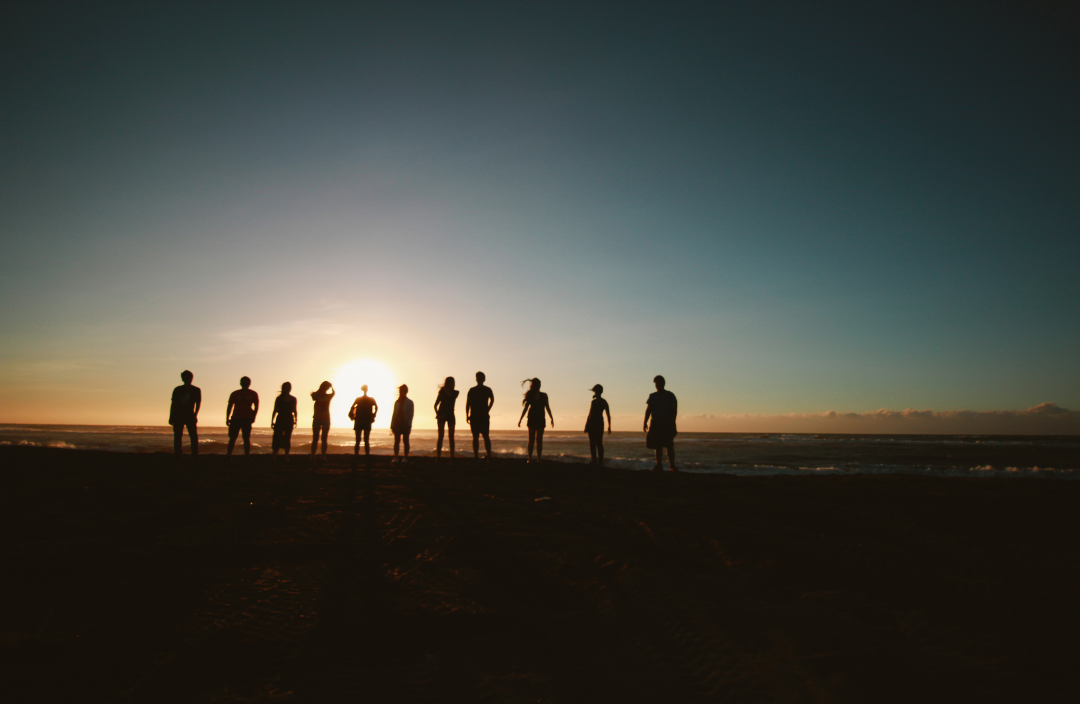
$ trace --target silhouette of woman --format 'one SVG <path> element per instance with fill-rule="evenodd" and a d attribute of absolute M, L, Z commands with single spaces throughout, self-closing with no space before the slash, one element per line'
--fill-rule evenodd
<path fill-rule="evenodd" d="M 279 449 L 283 450 L 287 460 L 291 449 L 291 436 L 297 421 L 297 399 L 290 394 L 292 387 L 291 382 L 284 382 L 281 387 L 281 394 L 276 398 L 271 419 L 271 428 L 273 429 L 272 448 L 273 454 L 276 458 Z"/>
<path fill-rule="evenodd" d="M 584 430 L 589 436 L 591 460 L 593 464 L 599 464 L 602 468 L 604 460 L 603 438 L 604 430 L 604 414 L 607 414 L 607 422 L 608 434 L 611 434 L 611 419 L 609 407 L 607 401 L 602 398 L 603 386 L 597 383 L 592 389 L 594 393 Z"/>
<path fill-rule="evenodd" d="M 537 378 L 523 380 L 522 385 L 528 382 L 530 386 L 523 399 L 523 410 L 518 422 L 518 428 L 528 413 L 527 427 L 529 432 L 528 449 L 528 462 L 532 462 L 532 455 L 535 444 L 537 452 L 537 462 L 539 463 L 542 457 L 543 437 L 546 423 L 545 418 L 545 410 L 550 418 L 552 427 L 554 427 L 554 421 L 546 393 L 540 392 L 541 381 Z"/>
<path fill-rule="evenodd" d="M 449 426 L 449 444 L 451 461 L 455 455 L 455 432 L 456 420 L 454 406 L 459 393 L 455 388 L 455 378 L 447 377 L 444 383 L 440 388 L 434 406 L 438 427 L 437 450 L 437 462 L 441 457 L 444 434 L 444 425 Z"/>
<path fill-rule="evenodd" d="M 311 448 L 311 454 L 315 456 L 320 434 L 322 443 L 322 455 L 327 454 L 328 434 L 330 427 L 330 402 L 336 394 L 330 381 L 323 381 L 317 390 L 310 394 L 314 402 L 313 437 Z"/>

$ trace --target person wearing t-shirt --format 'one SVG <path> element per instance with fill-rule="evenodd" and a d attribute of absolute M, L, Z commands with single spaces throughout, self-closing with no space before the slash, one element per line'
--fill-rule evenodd
<path fill-rule="evenodd" d="M 320 434 L 322 443 L 322 455 L 326 455 L 331 416 L 330 411 L 330 404 L 336 393 L 330 381 L 323 381 L 317 390 L 311 393 L 311 397 L 314 402 L 313 425 L 313 438 L 311 446 L 311 454 L 316 455 Z"/>
<path fill-rule="evenodd" d="M 365 454 L 370 455 L 370 436 L 371 428 L 378 411 L 377 403 L 373 398 L 367 395 L 368 385 L 361 385 L 362 396 L 355 400 L 349 412 L 349 418 L 354 421 L 354 429 L 356 441 L 354 447 L 354 455 L 358 455 L 360 443 L 362 436 L 365 447 Z"/>
<path fill-rule="evenodd" d="M 527 426 L 529 435 L 528 446 L 528 457 L 527 462 L 532 462 L 532 455 L 535 444 L 537 454 L 537 463 L 541 461 L 542 457 L 543 437 L 546 425 L 545 410 L 551 419 L 552 428 L 555 426 L 549 403 L 547 394 L 540 391 L 541 382 L 537 377 L 521 382 L 530 384 L 529 390 L 525 393 L 523 401 L 523 410 L 518 422 L 518 428 L 527 413 L 528 417 Z"/>
<path fill-rule="evenodd" d="M 490 423 L 490 410 L 494 402 L 493 391 L 484 385 L 487 376 L 482 372 L 477 372 L 475 376 L 477 384 L 468 391 L 466 405 L 466 419 L 470 424 L 473 440 L 474 459 L 478 459 L 479 447 L 479 436 L 483 436 L 486 452 L 486 459 L 491 460 L 491 443 L 489 435 Z"/>
<path fill-rule="evenodd" d="M 455 433 L 456 419 L 454 406 L 459 393 L 455 388 L 455 378 L 447 377 L 443 385 L 439 390 L 434 406 L 438 428 L 436 461 L 440 461 L 444 435 L 444 426 L 448 426 L 449 432 L 449 445 L 451 461 L 455 455 Z"/>
<path fill-rule="evenodd" d="M 243 433 L 244 455 L 250 455 L 250 439 L 252 425 L 257 415 L 259 404 L 258 394 L 249 388 L 251 383 L 250 377 L 245 376 L 240 379 L 241 388 L 232 392 L 229 398 L 226 416 L 229 437 L 227 455 L 232 455 L 237 437 Z"/>
<path fill-rule="evenodd" d="M 673 393 L 665 389 L 666 382 L 663 376 L 658 375 L 653 379 L 657 391 L 648 397 L 644 421 L 647 448 L 655 450 L 656 463 L 652 471 L 663 471 L 662 462 L 663 450 L 667 448 L 670 471 L 677 471 L 675 460 L 674 439 L 676 435 L 677 399 Z"/>
<path fill-rule="evenodd" d="M 283 450 L 287 460 L 291 449 L 291 436 L 298 419 L 297 412 L 297 399 L 290 394 L 292 387 L 291 382 L 283 382 L 280 393 L 275 402 L 270 425 L 273 430 L 272 449 L 273 454 L 276 458 L 279 449 Z"/>
<path fill-rule="evenodd" d="M 173 426 L 174 436 L 174 454 L 178 457 L 182 455 L 182 441 L 184 429 L 187 429 L 193 458 L 197 457 L 198 450 L 197 416 L 201 406 L 201 389 L 192 385 L 193 375 L 191 371 L 186 370 L 181 373 L 182 385 L 174 388 L 171 401 L 169 424 Z"/>
<path fill-rule="evenodd" d="M 408 386 L 403 383 L 399 388 L 399 397 L 395 402 L 392 413 L 391 428 L 394 435 L 394 457 L 392 462 L 399 462 L 399 444 L 403 439 L 404 449 L 404 457 L 400 459 L 401 463 L 407 463 L 410 449 L 409 438 L 411 431 L 414 414 L 414 404 L 412 400 L 407 398 Z"/>
<path fill-rule="evenodd" d="M 586 422 L 584 431 L 588 434 L 590 445 L 591 462 L 602 467 L 604 462 L 604 449 L 603 445 L 604 425 L 604 413 L 607 417 L 607 433 L 611 435 L 611 418 L 609 406 L 606 400 L 602 398 L 603 386 L 597 383 L 592 389 L 594 395 Z"/>

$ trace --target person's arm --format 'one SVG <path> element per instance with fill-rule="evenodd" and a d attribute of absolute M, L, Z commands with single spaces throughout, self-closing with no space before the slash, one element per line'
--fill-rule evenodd
<path fill-rule="evenodd" d="M 374 421 L 378 411 L 378 406 L 377 402 L 373 399 L 372 400 L 372 421 Z"/>
<path fill-rule="evenodd" d="M 523 409 L 518 421 L 517 426 L 520 427 L 521 421 L 525 416 L 531 404 L 530 402 L 526 400 L 523 405 Z"/>
<path fill-rule="evenodd" d="M 291 415 L 293 427 L 297 427 L 298 421 L 297 402 L 295 398 L 294 398 L 291 405 Z"/>
<path fill-rule="evenodd" d="M 434 409 L 437 418 L 441 400 L 442 402 L 442 397 L 441 393 L 437 395 L 434 405 Z"/>
<path fill-rule="evenodd" d="M 643 431 L 647 433 L 649 428 L 649 421 L 651 414 L 651 408 L 647 403 L 647 407 L 645 412 L 644 421 Z"/>
<path fill-rule="evenodd" d="M 274 430 L 276 421 L 280 419 L 280 415 L 276 405 L 275 406 L 272 412 L 270 426 Z"/>
<path fill-rule="evenodd" d="M 231 394 L 229 400 L 227 407 L 226 418 L 226 426 L 229 426 L 230 418 L 232 414 L 233 408 L 235 404 L 234 399 Z"/>
<path fill-rule="evenodd" d="M 471 394 L 467 394 L 466 401 L 465 411 L 466 415 L 466 422 L 470 422 L 471 418 Z"/>
<path fill-rule="evenodd" d="M 552 413 L 550 407 L 549 400 L 545 395 L 545 407 L 547 411 L 548 415 L 551 420 L 552 427 L 554 427 L 554 421 Z"/>
<path fill-rule="evenodd" d="M 612 431 L 611 426 L 611 416 L 609 406 L 605 400 L 604 409 L 605 414 L 606 412 L 608 423 L 608 434 L 610 435 Z"/>
<path fill-rule="evenodd" d="M 196 397 L 195 395 L 196 403 L 194 413 L 196 420 L 199 412 L 201 408 L 201 390 L 196 389 Z"/>
<path fill-rule="evenodd" d="M 259 398 L 256 392 L 254 403 L 253 422 L 258 413 L 259 409 Z"/>
<path fill-rule="evenodd" d="M 489 389 L 487 408 L 488 413 L 490 414 L 490 411 L 494 404 L 494 396 L 493 391 Z"/>

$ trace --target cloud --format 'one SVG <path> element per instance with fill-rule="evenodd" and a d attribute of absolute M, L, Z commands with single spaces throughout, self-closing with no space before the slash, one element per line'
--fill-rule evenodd
<path fill-rule="evenodd" d="M 701 414 L 680 416 L 680 429 L 688 431 L 739 432 L 879 433 L 950 434 L 1036 434 L 1067 435 L 1080 434 L 1080 411 L 1070 410 L 1048 401 L 1024 410 L 1007 410 L 985 411 L 963 410 L 935 411 L 908 408 L 901 410 L 881 409 L 865 412 L 837 412 L 833 410 L 817 413 L 763 415 L 745 414 L 729 415 Z"/>

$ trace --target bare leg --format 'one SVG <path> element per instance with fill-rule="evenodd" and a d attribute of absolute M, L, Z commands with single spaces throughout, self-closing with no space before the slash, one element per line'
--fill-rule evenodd
<path fill-rule="evenodd" d="M 652 471 L 662 471 L 662 465 L 663 449 L 658 447 L 655 451 L 656 463 Z"/>
<path fill-rule="evenodd" d="M 597 449 L 599 461 L 598 463 L 600 467 L 604 467 L 604 447 L 602 441 L 597 444 Z"/>
<path fill-rule="evenodd" d="M 327 423 L 322 426 L 321 431 L 322 448 L 321 449 L 323 456 L 327 453 L 328 436 L 329 428 L 329 423 Z"/>
<path fill-rule="evenodd" d="M 536 439 L 536 430 L 532 428 L 529 428 L 528 433 L 529 433 L 528 446 L 528 461 L 532 462 L 531 461 Z"/>
<path fill-rule="evenodd" d="M 370 429 L 364 429 L 363 434 L 364 432 L 365 455 L 370 455 Z"/>
<path fill-rule="evenodd" d="M 671 471 L 676 471 L 675 450 L 674 445 L 670 445 L 667 449 L 668 453 L 669 464 Z"/>
<path fill-rule="evenodd" d="M 319 427 L 317 424 L 313 426 L 312 432 L 311 455 L 315 455 L 317 451 L 318 441 Z"/>
<path fill-rule="evenodd" d="M 243 439 L 244 451 L 245 456 L 250 455 L 251 443 L 251 429 L 249 425 L 247 425 L 242 428 L 242 435 Z"/>
<path fill-rule="evenodd" d="M 182 455 L 182 442 L 184 426 L 183 424 L 173 424 L 174 438 L 174 455 L 178 457 Z"/>
<path fill-rule="evenodd" d="M 404 456 L 406 459 L 409 455 L 410 449 L 410 440 L 409 442 L 410 431 L 406 430 L 402 435 L 403 435 Z"/>
<path fill-rule="evenodd" d="M 358 429 L 354 430 L 355 437 L 354 452 L 354 456 L 357 456 L 359 454 L 359 450 L 362 434 L 362 430 Z"/>
<path fill-rule="evenodd" d="M 536 430 L 537 436 L 537 462 L 539 463 L 541 459 L 543 447 L 543 442 L 544 430 L 545 429 L 541 428 Z"/>
<path fill-rule="evenodd" d="M 479 455 L 479 434 L 474 432 L 473 437 L 472 445 L 474 454 L 474 459 L 478 459 Z"/>
<path fill-rule="evenodd" d="M 444 436 L 444 429 L 446 421 L 440 418 L 437 422 L 438 427 L 437 442 L 437 460 L 441 459 L 441 453 Z"/>
<path fill-rule="evenodd" d="M 486 433 L 484 433 L 484 441 L 486 453 L 486 459 L 491 459 L 491 443 L 489 435 Z"/>
<path fill-rule="evenodd" d="M 398 460 L 401 437 L 401 433 L 394 431 L 394 460 Z"/>
<path fill-rule="evenodd" d="M 590 435 L 590 447 L 591 463 L 595 464 L 597 460 L 597 444 L 594 439 Z"/>
<path fill-rule="evenodd" d="M 456 421 L 450 420 L 448 423 L 450 456 L 453 460 L 455 456 L 455 433 Z"/>
<path fill-rule="evenodd" d="M 187 427 L 191 449 L 191 454 L 193 458 L 198 456 L 198 438 L 197 425 L 192 421 Z"/>

